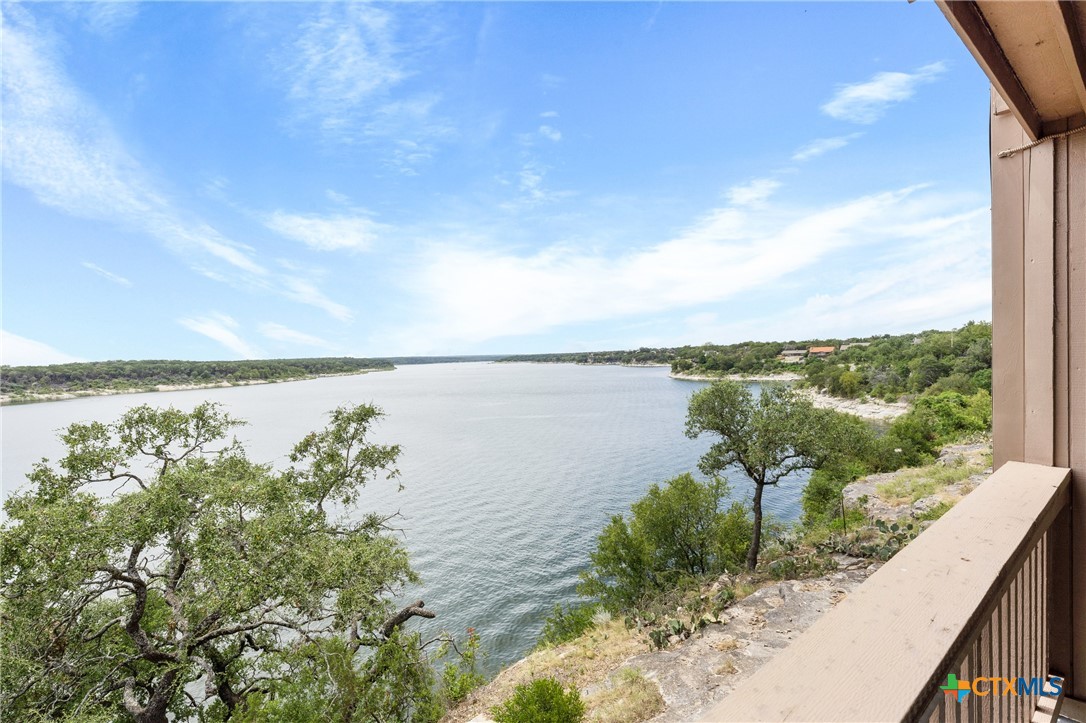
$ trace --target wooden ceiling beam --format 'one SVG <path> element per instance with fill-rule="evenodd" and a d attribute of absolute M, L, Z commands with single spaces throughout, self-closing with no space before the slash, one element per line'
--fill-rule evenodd
<path fill-rule="evenodd" d="M 1036 108 L 1004 53 L 978 6 L 974 0 L 935 0 L 938 6 L 1016 117 L 1031 140 L 1038 140 L 1042 135 L 1042 120 Z"/>
<path fill-rule="evenodd" d="M 1050 0 L 1047 4 L 1059 47 L 1066 63 L 1071 82 L 1074 88 L 1081 112 L 1086 113 L 1086 52 L 1080 35 L 1076 18 L 1076 12 L 1082 12 L 1081 8 L 1076 8 L 1075 3 L 1068 0 Z"/>

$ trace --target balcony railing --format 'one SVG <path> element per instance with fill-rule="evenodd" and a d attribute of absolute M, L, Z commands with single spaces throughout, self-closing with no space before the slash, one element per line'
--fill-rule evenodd
<path fill-rule="evenodd" d="M 1068 608 L 1052 590 L 1062 571 L 1053 569 L 1054 546 L 1064 543 L 1056 521 L 1068 506 L 1070 470 L 1011 462 L 1005 465 L 887 563 L 790 646 L 737 688 L 704 719 L 710 721 L 908 721 L 1030 720 L 1040 697 L 1035 690 L 1006 692 L 1003 677 L 1014 687 L 1016 680 L 1049 677 L 1049 634 L 1054 622 L 1059 627 Z M 978 683 L 960 703 L 956 695 L 944 693 L 948 673 L 971 683 L 983 677 L 1000 679 Z"/>

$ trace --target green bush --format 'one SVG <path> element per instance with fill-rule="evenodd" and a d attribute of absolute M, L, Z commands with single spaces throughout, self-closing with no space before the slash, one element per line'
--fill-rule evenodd
<path fill-rule="evenodd" d="M 474 690 L 482 685 L 486 680 L 485 676 L 477 670 L 480 654 L 480 639 L 474 628 L 468 628 L 468 637 L 458 661 L 448 663 L 442 671 L 442 690 L 445 700 L 452 704 L 456 704 L 465 698 Z M 447 654 L 447 650 L 440 650 L 441 655 Z"/>
<path fill-rule="evenodd" d="M 849 480 L 839 479 L 823 470 L 815 470 L 802 493 L 802 523 L 807 527 L 813 527 L 824 524 L 839 515 L 842 502 L 842 491 Z"/>
<path fill-rule="evenodd" d="M 642 499 L 632 504 L 629 522 L 621 515 L 615 515 L 598 537 L 596 549 L 590 555 L 591 567 L 581 575 L 578 591 L 583 596 L 598 599 L 605 608 L 615 613 L 635 608 L 643 599 L 708 575 L 739 567 L 750 544 L 752 525 L 745 507 L 735 502 L 725 512 L 719 509 L 730 493 L 726 482 L 718 477 L 701 483 L 687 473 L 666 482 L 663 486 L 653 485 Z"/>
<path fill-rule="evenodd" d="M 490 711 L 496 723 L 578 723 L 584 719 L 585 707 L 577 690 L 572 688 L 567 691 L 554 678 L 540 678 L 528 683 L 516 686 L 513 697 Z"/>
<path fill-rule="evenodd" d="M 991 427 L 991 397 L 987 391 L 982 390 L 968 396 L 952 391 L 947 391 L 935 394 L 925 395 L 916 400 L 915 407 L 917 411 L 929 411 L 933 414 L 935 430 L 940 441 L 950 441 L 966 433 L 984 431 Z"/>
<path fill-rule="evenodd" d="M 576 605 L 568 604 L 563 608 L 560 604 L 556 604 L 545 622 L 540 638 L 540 645 L 558 645 L 578 637 L 591 628 L 593 624 L 593 618 L 598 609 L 597 605 L 589 604 Z"/>
<path fill-rule="evenodd" d="M 890 471 L 909 466 L 916 466 L 933 461 L 939 439 L 938 422 L 932 410 L 916 408 L 894 420 L 886 434 L 879 439 L 879 449 L 877 456 L 879 460 L 878 471 Z"/>

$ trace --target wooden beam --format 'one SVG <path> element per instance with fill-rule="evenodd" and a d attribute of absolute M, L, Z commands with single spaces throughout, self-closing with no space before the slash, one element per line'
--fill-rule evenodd
<path fill-rule="evenodd" d="M 1086 113 L 1086 51 L 1079 33 L 1075 3 L 1068 0 L 1056 0 L 1047 4 L 1057 41 L 1070 75 L 1070 81 L 1073 86 L 1082 112 Z"/>
<path fill-rule="evenodd" d="M 1054 241 L 1054 143 L 1045 143 L 1024 152 L 1025 184 L 1024 290 L 1024 379 L 1025 402 L 1024 461 L 1037 464 L 1054 465 L 1054 429 L 1055 411 L 1054 380 L 1055 318 Z"/>
<path fill-rule="evenodd" d="M 1071 569 L 1074 575 L 1071 594 L 1073 642 L 1072 697 L 1086 701 L 1086 134 L 1080 134 L 1056 143 L 1067 146 L 1068 155 L 1066 184 L 1056 190 L 1067 194 L 1068 224 L 1068 292 L 1070 300 L 1068 314 L 1069 385 L 1066 391 L 1069 409 L 1070 466 L 1073 470 L 1072 486 L 1075 503 L 1071 513 L 1072 523 Z"/>
<path fill-rule="evenodd" d="M 1003 52 L 992 31 L 976 3 L 972 0 L 935 0 L 938 6 L 1011 110 L 1029 136 L 1030 141 L 1042 138 L 1042 120 L 1035 106 Z"/>
<path fill-rule="evenodd" d="M 1037 544 L 1068 500 L 1069 470 L 1008 462 L 893 558 L 707 714 L 705 721 L 860 721 L 911 720 L 924 712 L 931 701 L 942 702 L 939 686 L 960 661 L 972 656 L 977 638 L 1008 590 L 1015 590 L 1015 617 L 1006 636 L 1022 651 L 1018 629 L 1030 622 L 1024 619 L 1022 570 L 1035 558 Z M 1036 675 L 1040 672 L 1003 669 L 988 675 Z M 981 662 L 975 659 L 966 668 L 970 671 Z"/>
<path fill-rule="evenodd" d="M 1006 158 L 997 157 L 1000 150 L 1021 145 L 1027 140 L 1021 124 L 1011 115 L 1003 114 L 990 117 L 992 200 L 993 364 L 993 452 L 995 469 L 1010 460 L 1025 461 L 1025 417 L 1024 279 L 1025 193 L 1025 152 Z"/>

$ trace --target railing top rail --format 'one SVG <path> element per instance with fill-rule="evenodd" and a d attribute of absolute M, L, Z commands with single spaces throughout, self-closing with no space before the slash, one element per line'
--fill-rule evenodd
<path fill-rule="evenodd" d="M 870 577 L 863 585 L 820 619 L 808 631 L 736 689 L 704 719 L 708 721 L 905 721 L 919 715 L 938 689 L 938 685 L 971 638 L 1068 499 L 1069 470 L 1010 461 Z"/>

